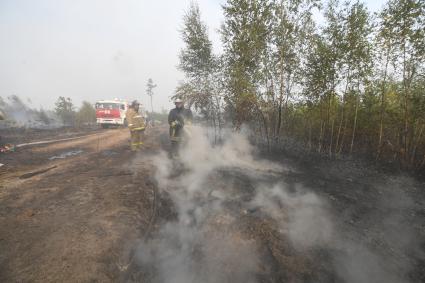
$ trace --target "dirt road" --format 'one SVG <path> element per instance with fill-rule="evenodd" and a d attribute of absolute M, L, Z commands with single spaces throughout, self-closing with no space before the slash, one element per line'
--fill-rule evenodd
<path fill-rule="evenodd" d="M 128 129 L 113 129 L 81 139 L 42 146 L 24 148 L 18 152 L 8 154 L 6 164 L 1 170 L 0 203 L 0 282 L 117 282 L 121 269 L 127 263 L 130 247 L 143 231 L 144 226 L 148 224 L 151 215 L 152 189 L 149 182 L 152 168 L 140 166 L 136 174 L 129 166 L 134 156 L 128 149 Z M 142 154 L 147 154 L 158 147 L 152 140 L 148 140 Z M 51 169 L 44 173 L 25 178 L 26 174 L 46 170 Z"/>

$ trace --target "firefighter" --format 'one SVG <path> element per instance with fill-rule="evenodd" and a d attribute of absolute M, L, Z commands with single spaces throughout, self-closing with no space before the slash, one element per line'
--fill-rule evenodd
<path fill-rule="evenodd" d="M 142 135 L 145 129 L 145 121 L 143 117 L 139 114 L 139 107 L 140 103 L 136 100 L 134 100 L 129 107 L 129 108 L 126 113 L 126 118 L 130 132 L 131 136 L 131 149 L 132 151 L 136 151 L 140 149 L 143 144 L 142 139 Z"/>
<path fill-rule="evenodd" d="M 184 126 L 192 124 L 193 117 L 192 113 L 190 109 L 185 109 L 184 106 L 183 100 L 177 98 L 174 102 L 176 107 L 169 112 L 168 121 L 170 127 L 169 130 L 171 145 L 172 154 L 175 156 L 177 154 L 179 145 L 183 141 L 184 135 Z"/>

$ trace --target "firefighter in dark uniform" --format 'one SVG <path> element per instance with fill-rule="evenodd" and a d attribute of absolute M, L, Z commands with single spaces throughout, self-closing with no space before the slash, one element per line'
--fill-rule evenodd
<path fill-rule="evenodd" d="M 184 108 L 184 104 L 181 99 L 177 98 L 174 103 L 176 107 L 169 112 L 168 121 L 170 127 L 169 130 L 171 145 L 171 150 L 173 156 L 177 155 L 179 146 L 184 139 L 184 126 L 191 124 L 193 120 L 193 116 L 191 110 Z"/>
<path fill-rule="evenodd" d="M 144 117 L 142 117 L 139 113 L 139 107 L 140 103 L 136 100 L 132 102 L 132 103 L 129 107 L 126 113 L 126 118 L 131 137 L 131 150 L 134 151 L 139 150 L 142 146 L 143 144 L 142 139 L 142 135 L 145 129 L 145 122 Z"/>

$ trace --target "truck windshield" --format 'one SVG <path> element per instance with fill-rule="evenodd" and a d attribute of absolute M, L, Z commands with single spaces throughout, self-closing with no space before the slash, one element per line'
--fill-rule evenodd
<path fill-rule="evenodd" d="M 120 108 L 120 104 L 116 103 L 96 103 L 96 109 L 118 109 Z"/>

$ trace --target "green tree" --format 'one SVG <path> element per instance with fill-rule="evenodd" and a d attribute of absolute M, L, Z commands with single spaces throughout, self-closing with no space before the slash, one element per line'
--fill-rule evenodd
<path fill-rule="evenodd" d="M 325 140 L 325 124 L 330 131 L 329 153 L 332 155 L 332 147 L 336 153 L 339 146 L 342 142 L 344 134 L 343 126 L 344 120 L 347 121 L 346 117 L 345 100 L 351 78 L 351 69 L 345 65 L 343 60 L 346 50 L 344 42 L 345 31 L 344 22 L 344 10 L 341 8 L 338 0 L 333 0 L 328 3 L 324 14 L 326 22 L 322 35 L 326 44 L 325 54 L 326 66 L 325 71 L 327 75 L 327 92 L 323 93 L 323 97 L 328 100 L 326 112 L 321 110 L 321 124 L 319 142 L 319 152 L 322 147 L 322 141 Z M 334 129 L 335 119 L 331 119 L 331 101 L 336 97 L 343 102 L 338 104 L 339 118 L 337 129 L 334 135 Z M 325 121 L 323 113 L 327 113 Z M 339 87 L 340 91 L 336 91 Z M 345 85 L 340 85 L 345 83 Z"/>
<path fill-rule="evenodd" d="M 76 114 L 74 105 L 73 104 L 71 98 L 66 98 L 62 96 L 60 96 L 56 102 L 55 105 L 55 112 L 61 120 L 65 125 L 74 126 Z"/>
<path fill-rule="evenodd" d="M 201 21 L 199 8 L 193 3 L 184 20 L 182 35 L 185 45 L 180 55 L 179 67 L 186 75 L 176 91 L 176 95 L 183 97 L 209 119 L 221 111 L 238 129 L 243 123 L 252 128 L 254 140 L 264 142 L 269 146 L 304 145 L 308 150 L 315 148 L 319 153 L 337 157 L 343 153 L 371 155 L 389 162 L 400 161 L 403 166 L 425 169 L 425 2 L 420 0 L 390 0 L 375 19 L 359 0 L 346 1 L 341 3 L 337 0 L 328 1 L 325 8 L 323 25 L 316 27 L 312 17 L 314 9 L 321 8 L 322 1 L 302 0 L 227 0 L 223 7 L 224 19 L 221 32 L 224 53 L 219 57 L 213 55 L 206 27 Z"/>
<path fill-rule="evenodd" d="M 83 101 L 82 105 L 76 114 L 76 122 L 79 127 L 86 125 L 91 125 L 95 123 L 96 123 L 96 111 L 92 104 L 86 101 Z"/>
<path fill-rule="evenodd" d="M 401 78 L 402 86 L 402 93 L 403 124 L 401 128 L 399 143 L 400 151 L 403 162 L 407 162 L 409 158 L 409 153 L 412 149 L 415 132 L 415 121 L 412 121 L 412 117 L 411 113 L 412 107 L 412 86 L 420 74 L 424 72 L 425 52 L 425 2 L 420 0 L 390 0 L 384 9 L 381 14 L 381 30 L 382 37 L 391 43 L 391 54 L 393 66 L 396 75 Z"/>
<path fill-rule="evenodd" d="M 185 99 L 191 107 L 192 105 L 203 114 L 208 121 L 210 121 L 214 129 L 221 129 L 221 117 L 220 113 L 222 101 L 219 85 L 219 76 L 218 61 L 212 51 L 212 44 L 208 36 L 207 26 L 201 21 L 201 14 L 198 5 L 193 1 L 183 18 L 183 27 L 181 31 L 181 35 L 184 43 L 184 48 L 180 51 L 178 68 L 185 73 L 185 80 L 180 83 L 176 90 L 176 96 Z"/>
<path fill-rule="evenodd" d="M 266 138 L 267 145 L 270 147 L 270 106 L 264 100 L 270 93 L 270 89 L 267 88 L 267 82 L 270 72 L 271 66 L 268 59 L 270 55 L 269 48 L 271 40 L 271 31 L 273 27 L 273 6 L 271 2 L 266 0 L 253 1 L 245 0 L 228 0 L 223 6 L 223 10 L 225 18 L 221 30 L 224 52 L 223 59 L 225 63 L 224 70 L 225 74 L 226 98 L 225 96 L 226 108 L 234 117 L 231 117 L 236 128 L 240 128 L 242 123 L 249 122 L 258 128 L 262 132 L 262 136 Z"/>
<path fill-rule="evenodd" d="M 347 51 L 345 54 L 345 62 L 351 70 L 351 77 L 353 80 L 353 84 L 352 89 L 355 94 L 355 106 L 351 139 L 350 146 L 350 154 L 353 150 L 355 137 L 357 128 L 358 114 L 360 101 L 366 87 L 367 82 L 371 74 L 372 58 L 370 37 L 371 39 L 372 29 L 371 22 L 369 14 L 365 5 L 357 0 L 349 9 L 346 19 L 346 38 L 345 42 Z"/>
<path fill-rule="evenodd" d="M 380 86 L 379 99 L 380 103 L 379 114 L 379 126 L 378 141 L 376 157 L 377 161 L 380 157 L 381 153 L 383 144 L 384 132 L 384 121 L 386 114 L 386 101 L 387 83 L 389 71 L 389 64 L 391 60 L 392 46 L 392 36 L 389 30 L 389 26 L 385 24 L 386 18 L 386 11 L 384 10 L 379 13 L 379 18 L 380 22 L 378 28 L 378 33 L 375 39 L 376 52 L 376 56 L 375 60 L 378 60 L 377 68 L 381 67 L 376 71 L 378 79 Z"/>
<path fill-rule="evenodd" d="M 320 106 L 320 119 L 308 119 L 309 123 L 308 127 L 311 128 L 313 127 L 312 123 L 320 123 L 320 131 L 318 141 L 318 151 L 321 152 L 324 140 L 326 125 L 330 125 L 331 116 L 332 100 L 335 96 L 335 92 L 336 82 L 338 74 L 337 73 L 335 48 L 322 37 L 319 35 L 315 37 L 313 48 L 307 58 L 308 58 L 305 70 L 304 87 L 303 92 L 311 109 L 312 105 Z M 333 131 L 334 119 L 332 119 L 332 124 L 330 142 L 329 146 L 330 154 L 332 154 L 333 136 Z M 310 135 L 309 140 L 310 147 L 312 143 Z M 321 110 L 326 107 L 326 111 Z"/>
<path fill-rule="evenodd" d="M 183 17 L 183 29 L 181 30 L 181 34 L 185 47 L 180 52 L 179 58 L 180 60 L 178 67 L 184 72 L 187 77 L 191 80 L 199 81 L 200 84 L 204 78 L 209 76 L 212 72 L 214 67 L 214 58 L 212 52 L 212 44 L 208 37 L 208 33 L 206 25 L 202 22 L 199 7 L 195 2 L 191 2 L 189 9 Z"/>
<path fill-rule="evenodd" d="M 315 32 L 315 25 L 312 16 L 312 10 L 319 7 L 318 1 L 304 0 L 291 0 L 287 1 L 273 1 L 272 35 L 271 35 L 268 53 L 271 53 L 271 62 L 268 63 L 269 67 L 265 70 L 271 69 L 272 77 L 268 80 L 273 82 L 272 97 L 275 98 L 275 93 L 277 93 L 277 121 L 274 132 L 275 139 L 279 139 L 282 121 L 282 115 L 283 109 L 288 114 L 288 103 L 296 86 L 300 84 L 303 79 L 304 73 L 304 66 L 306 57 Z"/>

